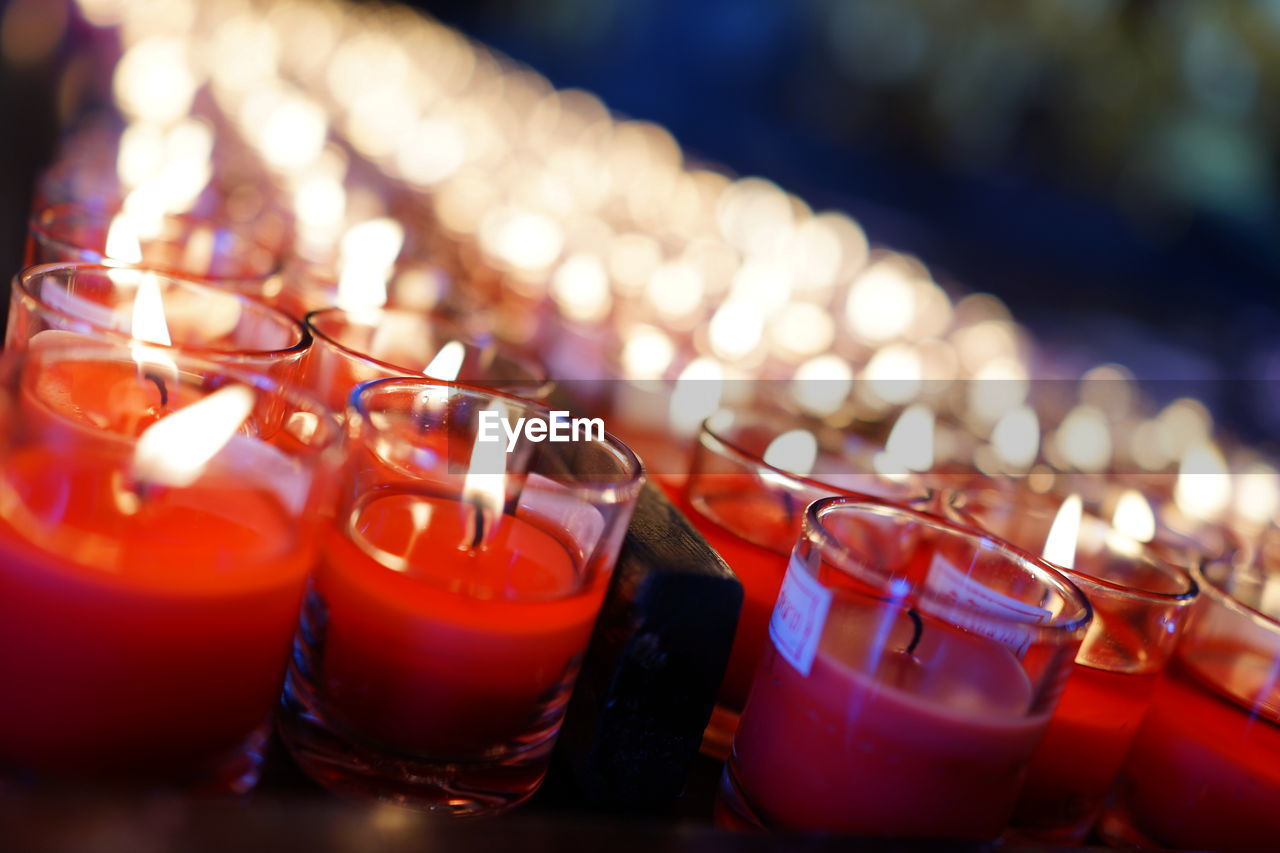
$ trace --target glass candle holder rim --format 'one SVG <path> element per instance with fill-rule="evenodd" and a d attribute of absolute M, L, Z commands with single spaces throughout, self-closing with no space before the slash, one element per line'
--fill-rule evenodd
<path fill-rule="evenodd" d="M 1164 605 L 1173 604 L 1190 604 L 1198 596 L 1201 586 L 1193 576 L 1190 566 L 1184 567 L 1165 557 L 1153 544 L 1125 537 L 1141 550 L 1141 555 L 1135 558 L 1164 576 L 1176 580 L 1179 584 L 1175 591 L 1167 592 L 1128 585 L 1107 579 L 1079 569 L 1062 566 L 1012 542 L 1007 542 L 1011 547 L 1047 564 L 1070 579 L 1103 590 L 1110 596 Z M 969 519 L 960 523 L 979 533 L 999 538 L 982 527 L 980 522 L 962 508 L 955 506 L 955 501 L 964 496 L 956 490 L 947 499 L 948 509 Z M 1087 508 L 1082 517 L 1103 526 L 1109 531 L 1116 531 L 1114 525 Z"/>
<path fill-rule="evenodd" d="M 1243 616 L 1273 634 L 1280 635 L 1280 617 L 1273 616 L 1243 601 L 1234 595 L 1206 573 L 1203 565 L 1194 565 L 1191 570 L 1192 577 L 1204 592 L 1205 596 L 1214 600 L 1236 615 Z M 1230 575 L 1236 568 L 1231 560 L 1210 561 L 1209 565 L 1224 565 L 1228 567 Z"/>
<path fill-rule="evenodd" d="M 258 395 L 268 394 L 278 396 L 301 410 L 314 413 L 324 428 L 325 438 L 319 442 L 298 443 L 308 455 L 320 455 L 334 448 L 341 449 L 346 434 L 337 413 L 312 392 L 294 383 L 283 381 L 267 373 L 239 368 L 222 362 L 209 360 L 182 350 L 172 356 L 178 375 L 218 375 L 250 387 Z M 0 362 L 8 372 L 33 359 L 58 363 L 80 359 L 101 360 L 118 355 L 128 361 L 134 361 L 134 350 L 126 344 L 111 339 L 84 339 L 73 343 L 57 344 L 36 349 L 11 350 L 0 355 Z M 137 438 L 124 438 L 128 443 L 136 443 Z"/>
<path fill-rule="evenodd" d="M 707 449 L 722 451 L 748 466 L 771 471 L 771 479 L 792 482 L 807 490 L 822 492 L 833 492 L 847 497 L 872 503 L 895 503 L 896 499 L 881 498 L 871 494 L 866 494 L 806 475 L 800 475 L 767 462 L 761 455 L 724 436 L 712 423 L 724 412 L 738 414 L 749 410 L 727 407 L 722 407 L 701 422 L 696 442 L 705 446 L 704 437 L 716 442 Z M 928 500 L 935 490 L 920 481 L 912 472 L 910 483 L 920 490 L 912 499 Z M 781 419 L 791 419 L 799 423 L 801 419 L 782 412 L 770 412 L 767 416 Z M 858 476 L 879 476 L 878 472 L 868 471 Z"/>
<path fill-rule="evenodd" d="M 339 306 L 328 306 L 305 313 L 303 324 L 313 339 L 322 340 L 352 357 L 363 359 L 389 372 L 404 373 L 407 378 L 415 378 L 419 375 L 408 370 L 405 366 L 393 363 L 357 350 L 343 343 L 319 326 L 320 315 L 333 316 L 341 315 L 349 318 L 356 317 L 360 312 L 350 311 Z M 554 382 L 540 362 L 512 350 L 499 342 L 495 342 L 496 352 L 530 371 L 531 381 L 537 383 L 527 393 L 532 397 L 544 398 L 551 390 Z M 368 311 L 380 315 L 392 313 L 421 318 L 429 321 L 433 317 L 445 318 L 442 312 L 400 308 L 392 306 L 381 306 Z M 476 345 L 474 340 L 461 340 L 466 345 Z M 464 381 L 458 384 L 469 384 Z"/>
<path fill-rule="evenodd" d="M 29 224 L 32 234 L 65 250 L 96 255 L 104 265 L 130 265 L 106 256 L 104 250 L 88 249 L 74 244 L 50 231 L 48 219 L 56 213 L 76 213 L 94 223 L 109 227 L 115 217 L 124 211 L 118 206 L 94 207 L 79 201 L 62 201 L 44 207 L 30 215 Z M 214 219 L 189 212 L 166 213 L 162 216 L 165 221 L 195 224 L 208 224 L 216 230 L 230 233 L 239 241 L 261 252 L 272 260 L 261 269 L 254 269 L 243 274 L 208 276 L 209 281 L 232 283 L 266 281 L 282 272 L 286 263 L 278 254 L 251 236 L 249 226 L 239 223 Z M 178 269 L 154 267 L 155 271 L 187 278 L 199 278 L 195 274 Z"/>
<path fill-rule="evenodd" d="M 824 556 L 834 552 L 847 559 L 849 549 L 822 523 L 822 516 L 828 512 L 843 510 L 881 514 L 893 514 L 950 534 L 977 541 L 1027 566 L 1038 581 L 1055 590 L 1064 600 L 1075 604 L 1077 616 L 1062 622 L 1062 614 L 1047 622 L 1030 625 L 1018 623 L 1042 633 L 1065 636 L 1081 632 L 1090 624 L 1094 611 L 1088 597 L 1067 577 L 1051 564 L 991 534 L 946 519 L 929 512 L 890 502 L 842 496 L 830 496 L 813 501 L 805 510 L 801 536 L 812 539 Z M 865 581 L 864 573 L 851 572 L 843 558 L 836 566 L 841 571 Z M 984 619 L 1001 618 L 978 606 L 973 612 Z"/>
<path fill-rule="evenodd" d="M 543 404 L 501 391 L 462 382 L 453 382 L 425 377 L 404 376 L 374 379 L 356 385 L 348 395 L 348 418 L 353 416 L 375 434 L 383 432 L 372 420 L 367 401 L 374 393 L 401 386 L 406 390 L 412 388 L 419 394 L 424 388 L 435 387 L 447 389 L 450 394 L 460 392 L 468 396 L 503 400 L 508 404 L 528 412 L 550 415 L 551 410 Z M 565 487 L 569 494 L 601 504 L 622 504 L 638 496 L 646 478 L 646 473 L 642 462 L 630 447 L 606 430 L 603 441 L 593 439 L 588 443 L 605 445 L 625 466 L 627 475 L 624 480 L 593 483 L 575 479 L 568 482 L 546 475 Z"/>
<path fill-rule="evenodd" d="M 233 289 L 226 289 L 192 277 L 145 265 L 117 263 L 56 262 L 26 267 L 13 277 L 13 286 L 22 298 L 30 300 L 42 314 L 56 316 L 66 321 L 88 325 L 96 335 L 108 340 L 137 341 L 131 334 L 102 326 L 87 318 L 69 313 L 37 296 L 27 284 L 36 277 L 65 270 L 80 271 L 133 271 L 151 274 L 188 287 L 235 299 L 242 307 L 246 306 L 276 320 L 297 333 L 295 342 L 286 347 L 262 350 L 222 348 L 180 343 L 163 344 L 147 342 L 146 346 L 167 351 L 181 352 L 204 358 L 235 359 L 287 358 L 304 352 L 312 345 L 312 335 L 307 326 L 281 310 Z"/>

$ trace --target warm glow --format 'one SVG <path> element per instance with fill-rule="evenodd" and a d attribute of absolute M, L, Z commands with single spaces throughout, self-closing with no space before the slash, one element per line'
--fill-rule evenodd
<path fill-rule="evenodd" d="M 828 311 L 816 304 L 807 302 L 793 302 L 782 308 L 770 324 L 769 337 L 774 350 L 785 357 L 798 358 L 816 356 L 829 350 L 835 339 L 835 326 Z"/>
<path fill-rule="evenodd" d="M 188 114 L 198 85 L 189 61 L 187 44 L 177 37 L 152 36 L 130 46 L 116 65 L 113 82 L 115 100 L 125 114 L 135 118 L 162 124 L 172 122 L 182 118 Z"/>
<path fill-rule="evenodd" d="M 445 381 L 455 381 L 458 377 L 466 355 L 466 347 L 461 341 L 451 340 L 445 343 L 424 369 L 423 374 L 429 377 Z"/>
<path fill-rule="evenodd" d="M 245 385 L 232 385 L 220 389 L 199 401 L 179 410 L 148 427 L 139 438 L 135 449 L 132 470 L 134 478 L 144 483 L 180 487 L 188 486 L 199 477 L 216 454 L 229 443 L 253 410 L 255 394 Z"/>
<path fill-rule="evenodd" d="M 791 396 L 804 411 L 816 416 L 826 416 L 834 413 L 846 403 L 852 390 L 854 375 L 853 369 L 845 359 L 835 354 L 824 354 L 810 359 L 798 367 L 791 382 Z"/>
<path fill-rule="evenodd" d="M 1265 463 L 1254 463 L 1236 475 L 1235 514 L 1250 527 L 1261 527 L 1273 523 L 1280 512 L 1280 480 L 1274 467 Z"/>
<path fill-rule="evenodd" d="M 1073 494 L 1064 500 L 1056 515 L 1045 542 L 1042 555 L 1045 560 L 1058 566 L 1069 569 L 1074 567 L 1078 538 L 1083 515 L 1083 504 L 1079 495 Z"/>
<path fill-rule="evenodd" d="M 392 218 L 381 218 L 364 221 L 349 228 L 342 238 L 340 249 L 338 289 L 335 305 L 347 311 L 360 311 L 382 307 L 387 302 L 387 286 L 404 241 L 404 228 Z"/>
<path fill-rule="evenodd" d="M 850 328 L 857 337 L 869 343 L 885 342 L 900 336 L 910 327 L 915 317 L 916 299 L 908 269 L 895 258 L 889 258 L 876 263 L 865 271 L 850 288 L 845 306 L 845 316 Z"/>
<path fill-rule="evenodd" d="M 1187 516 L 1204 521 L 1211 521 L 1220 518 L 1230 505 L 1232 495 L 1231 478 L 1223 455 L 1212 442 L 1206 441 L 1190 447 L 1181 458 L 1175 489 L 1175 502 L 1178 509 Z"/>
<path fill-rule="evenodd" d="M 687 317 L 701 305 L 704 292 L 704 281 L 697 271 L 688 263 L 666 263 L 655 268 L 646 285 L 646 296 L 651 305 L 665 318 L 673 320 Z"/>
<path fill-rule="evenodd" d="M 688 364 L 677 379 L 670 398 L 668 420 L 671 431 L 677 437 L 688 437 L 696 434 L 702 421 L 719 408 L 724 388 L 724 370 L 721 364 L 710 358 L 698 358 Z"/>
<path fill-rule="evenodd" d="M 140 241 L 136 230 L 126 214 L 118 213 L 113 218 L 108 229 L 104 250 L 105 256 L 110 259 L 126 263 L 141 263 L 143 259 Z"/>
<path fill-rule="evenodd" d="M 998 357 L 985 363 L 975 372 L 966 386 L 968 393 L 968 414 L 984 425 L 996 422 L 1007 412 L 1022 405 L 1026 399 L 1029 387 L 1026 368 L 1014 357 Z"/>
<path fill-rule="evenodd" d="M 921 391 L 923 376 L 923 365 L 919 354 L 914 347 L 902 343 L 880 348 L 866 365 L 862 376 L 867 390 L 881 401 L 891 404 L 905 404 L 916 398 Z"/>
<path fill-rule="evenodd" d="M 562 314 L 572 320 L 584 323 L 600 323 L 607 317 L 611 307 L 611 298 L 605 266 L 597 256 L 586 254 L 575 254 L 566 259 L 557 269 L 552 279 L 551 294 Z"/>
<path fill-rule="evenodd" d="M 534 273 L 548 268 L 560 255 L 564 242 L 564 234 L 557 222 L 544 214 L 518 208 L 497 208 L 482 218 L 479 235 L 481 245 L 488 255 L 512 270 Z"/>
<path fill-rule="evenodd" d="M 653 326 L 641 325 L 627 332 L 622 351 L 621 360 L 625 377 L 629 379 L 661 379 L 675 356 L 675 349 L 670 337 L 662 330 Z"/>
<path fill-rule="evenodd" d="M 1141 493 L 1133 489 L 1127 489 L 1119 496 L 1112 518 L 1112 526 L 1118 531 L 1136 542 L 1149 542 L 1154 539 L 1156 531 L 1156 520 L 1150 504 Z"/>
<path fill-rule="evenodd" d="M 770 443 L 763 454 L 763 460 L 766 464 L 801 477 L 808 476 L 812 471 L 818 455 L 818 443 L 812 432 L 802 428 L 797 428 L 776 436 Z"/>
<path fill-rule="evenodd" d="M 1008 410 L 995 425 L 991 437 L 991 445 L 997 457 L 1009 469 L 1015 471 L 1025 471 L 1034 464 L 1039 451 L 1040 431 L 1037 415 L 1031 407 L 1023 405 Z"/>
<path fill-rule="evenodd" d="M 900 474 L 906 471 L 927 472 L 934 464 L 935 416 L 932 410 L 921 404 L 916 404 L 904 409 L 886 439 L 884 450 L 876 455 L 873 464 L 878 472 L 887 475 Z"/>
<path fill-rule="evenodd" d="M 138 280 L 138 287 L 134 297 L 131 320 L 131 335 L 134 339 L 164 346 L 171 346 L 172 342 L 166 319 L 165 310 L 158 279 L 154 273 L 143 273 Z"/>
<path fill-rule="evenodd" d="M 1066 464 L 1082 472 L 1099 473 L 1106 469 L 1111 460 L 1112 448 L 1109 424 L 1104 413 L 1096 407 L 1083 404 L 1071 410 L 1061 423 L 1055 435 L 1056 449 Z"/>
<path fill-rule="evenodd" d="M 759 346 L 762 336 L 765 318 L 758 304 L 739 299 L 730 299 L 720 306 L 710 320 L 707 330 L 709 345 L 715 355 L 727 362 L 734 362 L 746 358 Z"/>

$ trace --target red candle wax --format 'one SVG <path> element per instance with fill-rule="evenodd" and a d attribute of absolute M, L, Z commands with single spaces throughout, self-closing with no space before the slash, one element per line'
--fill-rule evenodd
<path fill-rule="evenodd" d="M 1140 674 L 1111 672 L 1076 663 L 1033 760 L 1018 805 L 1014 821 L 1034 827 L 1045 826 L 1063 827 L 1067 835 L 1088 829 L 1081 822 L 1092 822 L 1125 757 L 1148 708 L 1157 679 L 1157 673 Z"/>
<path fill-rule="evenodd" d="M 877 654 L 882 611 L 868 603 L 835 600 L 808 676 L 793 667 L 770 642 L 734 742 L 733 771 L 749 803 L 772 826 L 863 835 L 982 839 L 998 836 L 1011 813 L 1027 762 L 1043 732 L 1047 717 L 1026 715 L 1032 700 L 1031 683 L 1009 647 L 927 618 L 913 655 L 890 649 L 880 653 L 874 676 L 857 668 Z"/>
<path fill-rule="evenodd" d="M 182 491 L 155 488 L 142 499 L 123 491 L 120 470 L 127 462 L 128 447 L 83 443 L 53 451 L 43 448 L 25 448 L 6 460 L 0 515 L 0 646 L 12 652 L 0 657 L 0 684 L 6 685 L 5 701 L 0 704 L 0 760 L 11 767 L 78 778 L 86 775 L 190 782 L 216 770 L 266 721 L 276 701 L 311 554 L 297 540 L 288 514 L 272 491 L 250 488 L 230 478 L 210 478 Z"/>
<path fill-rule="evenodd" d="M 678 505 L 699 531 L 731 567 L 743 586 L 743 602 L 729 662 L 721 687 L 719 701 L 736 710 L 743 706 L 767 642 L 767 629 L 787 565 L 787 556 L 799 533 L 799 517 L 792 519 L 778 495 L 764 491 L 749 476 L 717 475 L 715 494 L 693 504 L 685 493 L 679 496 Z M 755 542 L 742 538 L 732 530 L 751 531 Z M 767 542 L 772 547 L 766 547 L 756 542 Z"/>
<path fill-rule="evenodd" d="M 1216 649 L 1198 647 L 1199 664 L 1217 682 L 1238 695 L 1259 697 L 1270 709 L 1255 715 L 1191 673 L 1185 664 L 1176 662 L 1157 686 L 1151 707 L 1135 739 L 1124 773 L 1133 780 L 1125 803 L 1137 829 L 1169 847 L 1229 850 L 1272 850 L 1280 833 L 1280 721 L 1276 715 L 1274 663 L 1247 650 L 1223 645 Z"/>
<path fill-rule="evenodd" d="M 567 700 L 568 686 L 591 631 L 607 579 L 602 575 L 582 586 L 576 557 L 549 531 L 525 519 L 504 515 L 495 522 L 482 549 L 469 550 L 474 513 L 470 503 L 385 491 L 362 503 L 349 521 L 350 531 L 329 530 L 315 585 L 327 608 L 320 672 L 328 711 L 341 723 L 379 742 L 432 757 L 470 756 L 528 733 L 548 709 Z"/>

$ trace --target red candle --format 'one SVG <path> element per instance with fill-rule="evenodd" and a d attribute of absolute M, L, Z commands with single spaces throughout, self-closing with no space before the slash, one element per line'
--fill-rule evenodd
<path fill-rule="evenodd" d="M 1156 688 L 1153 702 L 1134 743 L 1127 763 L 1124 805 L 1137 830 L 1162 846 L 1241 851 L 1272 849 L 1280 832 L 1280 728 L 1273 660 L 1261 658 L 1255 651 L 1231 644 L 1214 647 L 1201 647 L 1197 657 L 1203 676 L 1194 675 L 1184 663 L 1175 665 Z M 1232 697 L 1256 697 L 1252 711 Z"/>
<path fill-rule="evenodd" d="M 196 782 L 241 789 L 256 776 L 251 758 L 236 755 L 265 724 L 276 699 L 312 550 L 295 536 L 296 526 L 274 492 L 224 477 L 181 490 L 154 489 L 141 499 L 121 491 L 121 447 L 105 445 L 24 449 L 5 461 L 4 487 L 9 496 L 0 513 L 0 644 L 21 652 L 0 657 L 0 683 L 11 686 L 0 708 L 0 754 L 6 764 L 43 774 Z"/>
<path fill-rule="evenodd" d="M 1148 709 L 1159 673 L 1153 672 L 1142 674 L 1112 672 L 1076 663 L 1042 741 L 1035 754 L 1019 802 L 1015 821 L 1035 827 L 1065 827 L 1065 834 L 1074 840 L 1076 827 L 1083 821 L 1087 830 L 1121 766 Z"/>
<path fill-rule="evenodd" d="M 799 533 L 798 521 L 774 493 L 763 490 L 747 475 L 722 475 L 713 478 L 714 488 L 709 486 L 697 502 L 691 502 L 687 492 L 678 495 L 677 504 L 708 542 L 728 563 L 743 585 L 743 602 L 729 662 L 720 691 L 720 702 L 739 710 L 745 702 L 751 682 L 767 644 L 767 629 L 787 563 L 787 554 Z M 736 534 L 733 530 L 750 531 L 753 542 Z"/>
<path fill-rule="evenodd" d="M 762 803 L 770 826 L 851 834 L 980 839 L 998 836 L 1012 809 L 1026 764 L 1046 726 L 1047 714 L 1027 714 L 1033 699 L 1031 682 L 1011 650 L 1000 643 L 930 619 L 913 654 L 892 650 L 879 659 L 873 675 L 859 670 L 860 663 L 874 657 L 884 613 L 871 604 L 836 601 L 826 619 L 841 629 L 825 632 L 807 677 L 770 646 L 734 741 L 734 770 L 746 801 Z"/>
<path fill-rule="evenodd" d="M 471 503 L 394 493 L 375 496 L 356 510 L 346 531 L 330 530 L 315 585 L 326 606 L 326 630 L 319 665 L 327 709 L 342 723 L 381 743 L 419 754 L 466 756 L 526 734 L 541 716 L 563 703 L 604 592 L 604 576 L 582 586 L 578 562 L 564 542 L 543 527 L 521 518 L 501 515 L 480 548 L 467 547 L 472 541 L 475 510 Z"/>

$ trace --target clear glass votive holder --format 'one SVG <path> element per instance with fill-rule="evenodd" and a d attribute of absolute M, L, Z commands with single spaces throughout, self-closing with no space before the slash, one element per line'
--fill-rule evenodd
<path fill-rule="evenodd" d="M 1215 560 L 1191 571 L 1201 590 L 1166 675 L 1160 682 L 1125 763 L 1115 804 L 1109 807 L 1100 825 L 1102 837 L 1114 845 L 1248 851 L 1274 848 L 1280 829 L 1280 680 L 1280 571 L 1260 550 L 1234 559 Z"/>
<path fill-rule="evenodd" d="M 254 299 L 190 279 L 148 269 L 76 263 L 58 263 L 28 267 L 12 283 L 5 347 L 18 350 L 73 335 L 125 341 L 147 341 L 150 348 L 187 354 L 271 375 L 281 382 L 298 381 L 312 336 L 301 323 Z"/>
<path fill-rule="evenodd" d="M 354 392 L 347 416 L 352 445 L 335 520 L 321 537 L 323 556 L 308 597 L 284 693 L 280 731 L 299 766 L 327 788 L 454 816 L 503 812 L 532 796 L 546 773 L 548 760 L 643 478 L 641 465 L 629 449 L 604 433 L 566 442 L 493 439 L 486 417 L 552 428 L 550 411 L 526 400 L 467 386 L 398 377 L 365 383 Z"/>
<path fill-rule="evenodd" d="M 689 475 L 677 503 L 697 528 L 728 563 L 743 585 L 744 599 L 731 655 L 705 749 L 723 757 L 737 712 L 741 710 L 757 666 L 767 644 L 767 630 L 786 568 L 786 558 L 800 533 L 806 506 L 820 497 L 844 495 L 924 505 L 931 495 L 917 474 L 892 467 L 883 458 L 884 447 L 796 415 L 752 409 L 724 410 L 707 419 L 700 429 Z M 889 474 L 877 473 L 877 464 Z"/>
<path fill-rule="evenodd" d="M 809 506 L 769 627 L 769 639 L 738 728 L 722 782 L 718 813 L 723 824 L 880 837 L 979 840 L 1000 836 L 1013 810 L 1025 770 L 1046 727 L 1092 614 L 1087 600 L 1071 583 L 1045 563 L 993 537 L 905 507 L 832 496 Z"/>
<path fill-rule="evenodd" d="M 337 469 L 343 458 L 343 434 L 335 416 L 316 399 L 264 376 L 170 352 L 89 340 L 8 351 L 0 364 L 0 639 L 12 653 L 0 657 L 0 765 L 13 781 L 113 788 L 164 788 L 225 793 L 243 792 L 256 784 L 309 571 L 314 563 L 320 519 L 332 513 Z"/>
<path fill-rule="evenodd" d="M 1075 844 L 1083 842 L 1094 825 L 1149 706 L 1159 678 L 1170 658 L 1199 590 L 1187 570 L 1167 561 L 1158 549 L 1128 536 L 1100 517 L 1081 511 L 1076 541 L 1062 540 L 1066 553 L 1052 553 L 1048 543 L 1061 507 L 1055 498 L 1025 494 L 1015 503 L 999 492 L 992 499 L 958 494 L 951 507 L 954 517 L 1034 554 L 1041 554 L 1089 598 L 1095 617 L 1076 657 L 1072 673 L 1032 763 L 1013 820 L 1016 835 L 1042 843 Z"/>
<path fill-rule="evenodd" d="M 258 241 L 247 226 L 210 220 L 193 214 L 166 215 L 148 227 L 145 234 L 139 232 L 139 224 L 119 211 L 98 209 L 73 202 L 65 202 L 44 208 L 30 218 L 24 262 L 27 266 L 52 263 L 139 264 L 269 301 L 277 296 L 283 284 L 279 274 L 282 262 L 279 252 Z M 115 223 L 122 223 L 124 241 L 116 245 L 108 239 Z"/>
<path fill-rule="evenodd" d="M 497 390 L 532 400 L 545 400 L 553 387 L 543 367 L 535 360 L 494 341 L 481 324 L 471 322 L 464 316 L 390 308 L 351 312 L 333 306 L 307 314 L 305 323 L 314 340 L 307 361 L 305 383 L 324 399 L 340 407 L 357 384 L 375 379 L 422 375 L 436 369 L 450 374 L 433 377 Z"/>

